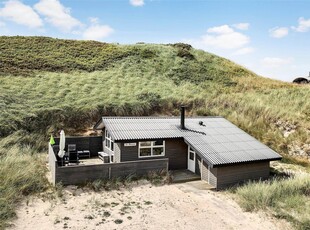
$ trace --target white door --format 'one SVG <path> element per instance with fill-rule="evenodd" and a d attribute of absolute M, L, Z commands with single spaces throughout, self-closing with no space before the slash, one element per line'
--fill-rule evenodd
<path fill-rule="evenodd" d="M 195 173 L 195 168 L 196 154 L 194 150 L 188 146 L 188 170 L 193 171 L 191 172 Z"/>

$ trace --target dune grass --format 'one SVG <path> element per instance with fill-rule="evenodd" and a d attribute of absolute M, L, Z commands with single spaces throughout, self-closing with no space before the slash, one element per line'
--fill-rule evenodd
<path fill-rule="evenodd" d="M 26 196 L 44 191 L 49 186 L 45 177 L 46 169 L 45 164 L 40 155 L 34 153 L 30 147 L 21 148 L 16 146 L 12 146 L 9 148 L 3 148 L 1 145 L 0 150 L 0 229 L 3 229 L 8 226 L 8 221 L 12 219 L 16 216 L 15 210 L 19 202 Z"/>
<path fill-rule="evenodd" d="M 290 179 L 276 178 L 269 181 L 251 182 L 243 186 L 236 188 L 234 192 L 237 194 L 241 206 L 247 211 L 256 211 L 261 210 L 265 211 L 267 210 L 271 211 L 274 216 L 285 219 L 292 223 L 296 229 L 310 229 L 310 179 L 309 174 L 302 174 L 291 177 Z"/>
<path fill-rule="evenodd" d="M 284 87 L 280 84 L 278 88 L 253 90 L 238 92 L 234 86 L 225 87 L 214 82 L 206 82 L 198 85 L 194 83 L 186 81 L 177 84 L 172 80 L 160 75 L 147 74 L 134 76 L 129 74 L 132 70 L 124 69 L 115 69 L 104 71 L 98 71 L 90 73 L 42 73 L 33 77 L 4 77 L 0 78 L 2 89 L 2 109 L 0 113 L 0 133 L 2 137 L 17 131 L 32 135 L 39 133 L 47 138 L 51 134 L 55 134 L 60 129 L 65 127 L 69 133 L 79 129 L 84 129 L 92 126 L 101 115 L 151 115 L 155 113 L 170 115 L 178 115 L 179 105 L 184 104 L 188 105 L 189 115 L 219 115 L 225 117 L 274 149 L 284 154 L 288 153 L 289 146 L 293 141 L 297 143 L 310 143 L 308 132 L 310 128 L 310 122 L 308 114 L 310 110 L 310 101 L 303 99 L 310 97 L 309 87 Z M 297 126 L 297 130 L 286 139 L 280 129 L 275 125 L 278 120 L 286 121 Z"/>

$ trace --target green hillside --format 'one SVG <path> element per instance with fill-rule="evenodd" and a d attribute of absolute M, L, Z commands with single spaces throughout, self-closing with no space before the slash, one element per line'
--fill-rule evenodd
<path fill-rule="evenodd" d="M 302 138 L 298 141 L 306 142 L 303 132 L 309 128 L 309 102 L 303 99 L 309 97 L 309 88 L 294 85 L 260 77 L 228 60 L 206 52 L 194 49 L 185 44 L 156 45 L 152 44 L 120 45 L 86 41 L 63 40 L 41 37 L 0 37 L 0 74 L 1 91 L 0 98 L 0 136 L 4 137 L 17 132 L 24 136 L 39 134 L 46 138 L 50 133 L 54 134 L 63 127 L 73 134 L 78 130 L 88 128 L 102 115 L 143 115 L 160 114 L 177 115 L 179 105 L 186 104 L 191 115 L 222 115 L 251 133 L 270 146 L 284 154 L 288 154 L 286 143 L 288 139 L 281 136 L 281 130 L 275 125 L 278 120 L 299 126 L 294 138 Z M 25 144 L 38 145 L 38 142 L 33 143 L 26 137 Z"/>
<path fill-rule="evenodd" d="M 37 165 L 45 165 L 37 152 L 45 151 L 46 142 L 51 134 L 57 135 L 58 131 L 63 128 L 68 134 L 75 135 L 90 127 L 103 115 L 178 115 L 179 106 L 184 104 L 188 106 L 188 115 L 221 115 L 228 119 L 283 155 L 286 160 L 295 161 L 294 149 L 299 148 L 303 150 L 303 158 L 310 153 L 304 146 L 310 143 L 309 133 L 310 127 L 310 101 L 305 99 L 310 97 L 309 86 L 294 85 L 261 77 L 246 69 L 228 60 L 181 43 L 164 45 L 150 44 L 123 45 L 102 43 L 91 41 L 62 40 L 43 37 L 0 37 L 0 165 L 6 165 L 0 176 L 0 181 L 6 181 L 6 185 L 0 184 L 0 197 L 10 197 L 4 200 L 0 198 L 0 230 L 2 221 L 14 217 L 14 203 L 22 195 L 43 190 L 46 186 L 43 179 L 44 171 L 41 167 L 29 167 L 29 173 L 14 175 L 11 171 L 19 172 L 16 168 L 29 163 L 32 155 Z M 32 178 L 35 173 L 41 180 Z M 27 182 L 29 186 L 23 187 L 22 184 Z M 16 188 L 13 193 L 8 188 Z M 286 138 L 285 132 L 291 132 Z"/>

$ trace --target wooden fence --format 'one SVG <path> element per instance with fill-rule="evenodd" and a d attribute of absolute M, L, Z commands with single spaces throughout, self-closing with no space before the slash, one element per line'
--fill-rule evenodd
<path fill-rule="evenodd" d="M 101 151 L 102 151 L 103 147 L 102 142 L 102 136 L 96 136 L 82 137 L 74 136 L 76 137 L 71 137 L 67 136 L 66 139 L 66 144 L 65 149 L 67 149 L 68 144 L 75 144 L 78 151 L 79 150 L 89 150 L 91 156 L 98 156 L 98 152 Z M 59 146 L 59 142 L 60 138 L 55 138 L 55 144 Z"/>
<path fill-rule="evenodd" d="M 52 174 L 52 183 L 55 184 L 60 182 L 64 185 L 75 185 L 84 183 L 100 179 L 122 178 L 131 175 L 135 175 L 139 176 L 144 175 L 151 171 L 159 171 L 164 170 L 168 171 L 168 159 L 143 160 L 117 163 L 106 163 L 90 165 L 85 165 L 67 166 L 59 167 L 56 159 L 55 154 L 51 146 L 49 146 L 49 154 L 49 158 L 50 170 Z"/>
<path fill-rule="evenodd" d="M 56 171 L 58 167 L 58 164 L 56 156 L 52 147 L 49 143 L 48 146 L 48 155 L 49 163 L 49 167 L 51 174 L 52 178 L 51 178 L 54 185 L 56 180 L 55 174 L 56 176 Z"/>

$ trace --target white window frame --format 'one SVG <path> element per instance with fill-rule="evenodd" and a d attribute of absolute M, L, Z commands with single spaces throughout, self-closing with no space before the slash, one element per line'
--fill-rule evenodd
<path fill-rule="evenodd" d="M 138 158 L 145 158 L 156 157 L 160 157 L 165 156 L 165 142 L 163 139 L 163 144 L 161 145 L 154 145 L 154 143 L 158 140 L 153 140 L 149 141 L 145 141 L 139 142 L 138 154 Z M 140 150 L 143 149 L 151 149 L 151 155 L 149 156 L 141 156 L 140 154 Z M 153 149 L 155 148 L 163 148 L 163 151 L 161 155 L 153 155 Z M 141 146 L 141 142 L 142 143 L 145 142 L 151 142 L 151 145 L 149 146 Z"/>
<path fill-rule="evenodd" d="M 107 130 L 106 128 L 105 133 L 105 147 L 111 151 L 114 152 L 114 141 L 113 141 L 111 136 L 110 134 Z M 113 144 L 113 151 L 111 147 L 112 146 L 112 142 Z M 109 142 L 107 142 L 108 139 Z M 109 146 L 108 144 L 109 143 Z"/>

